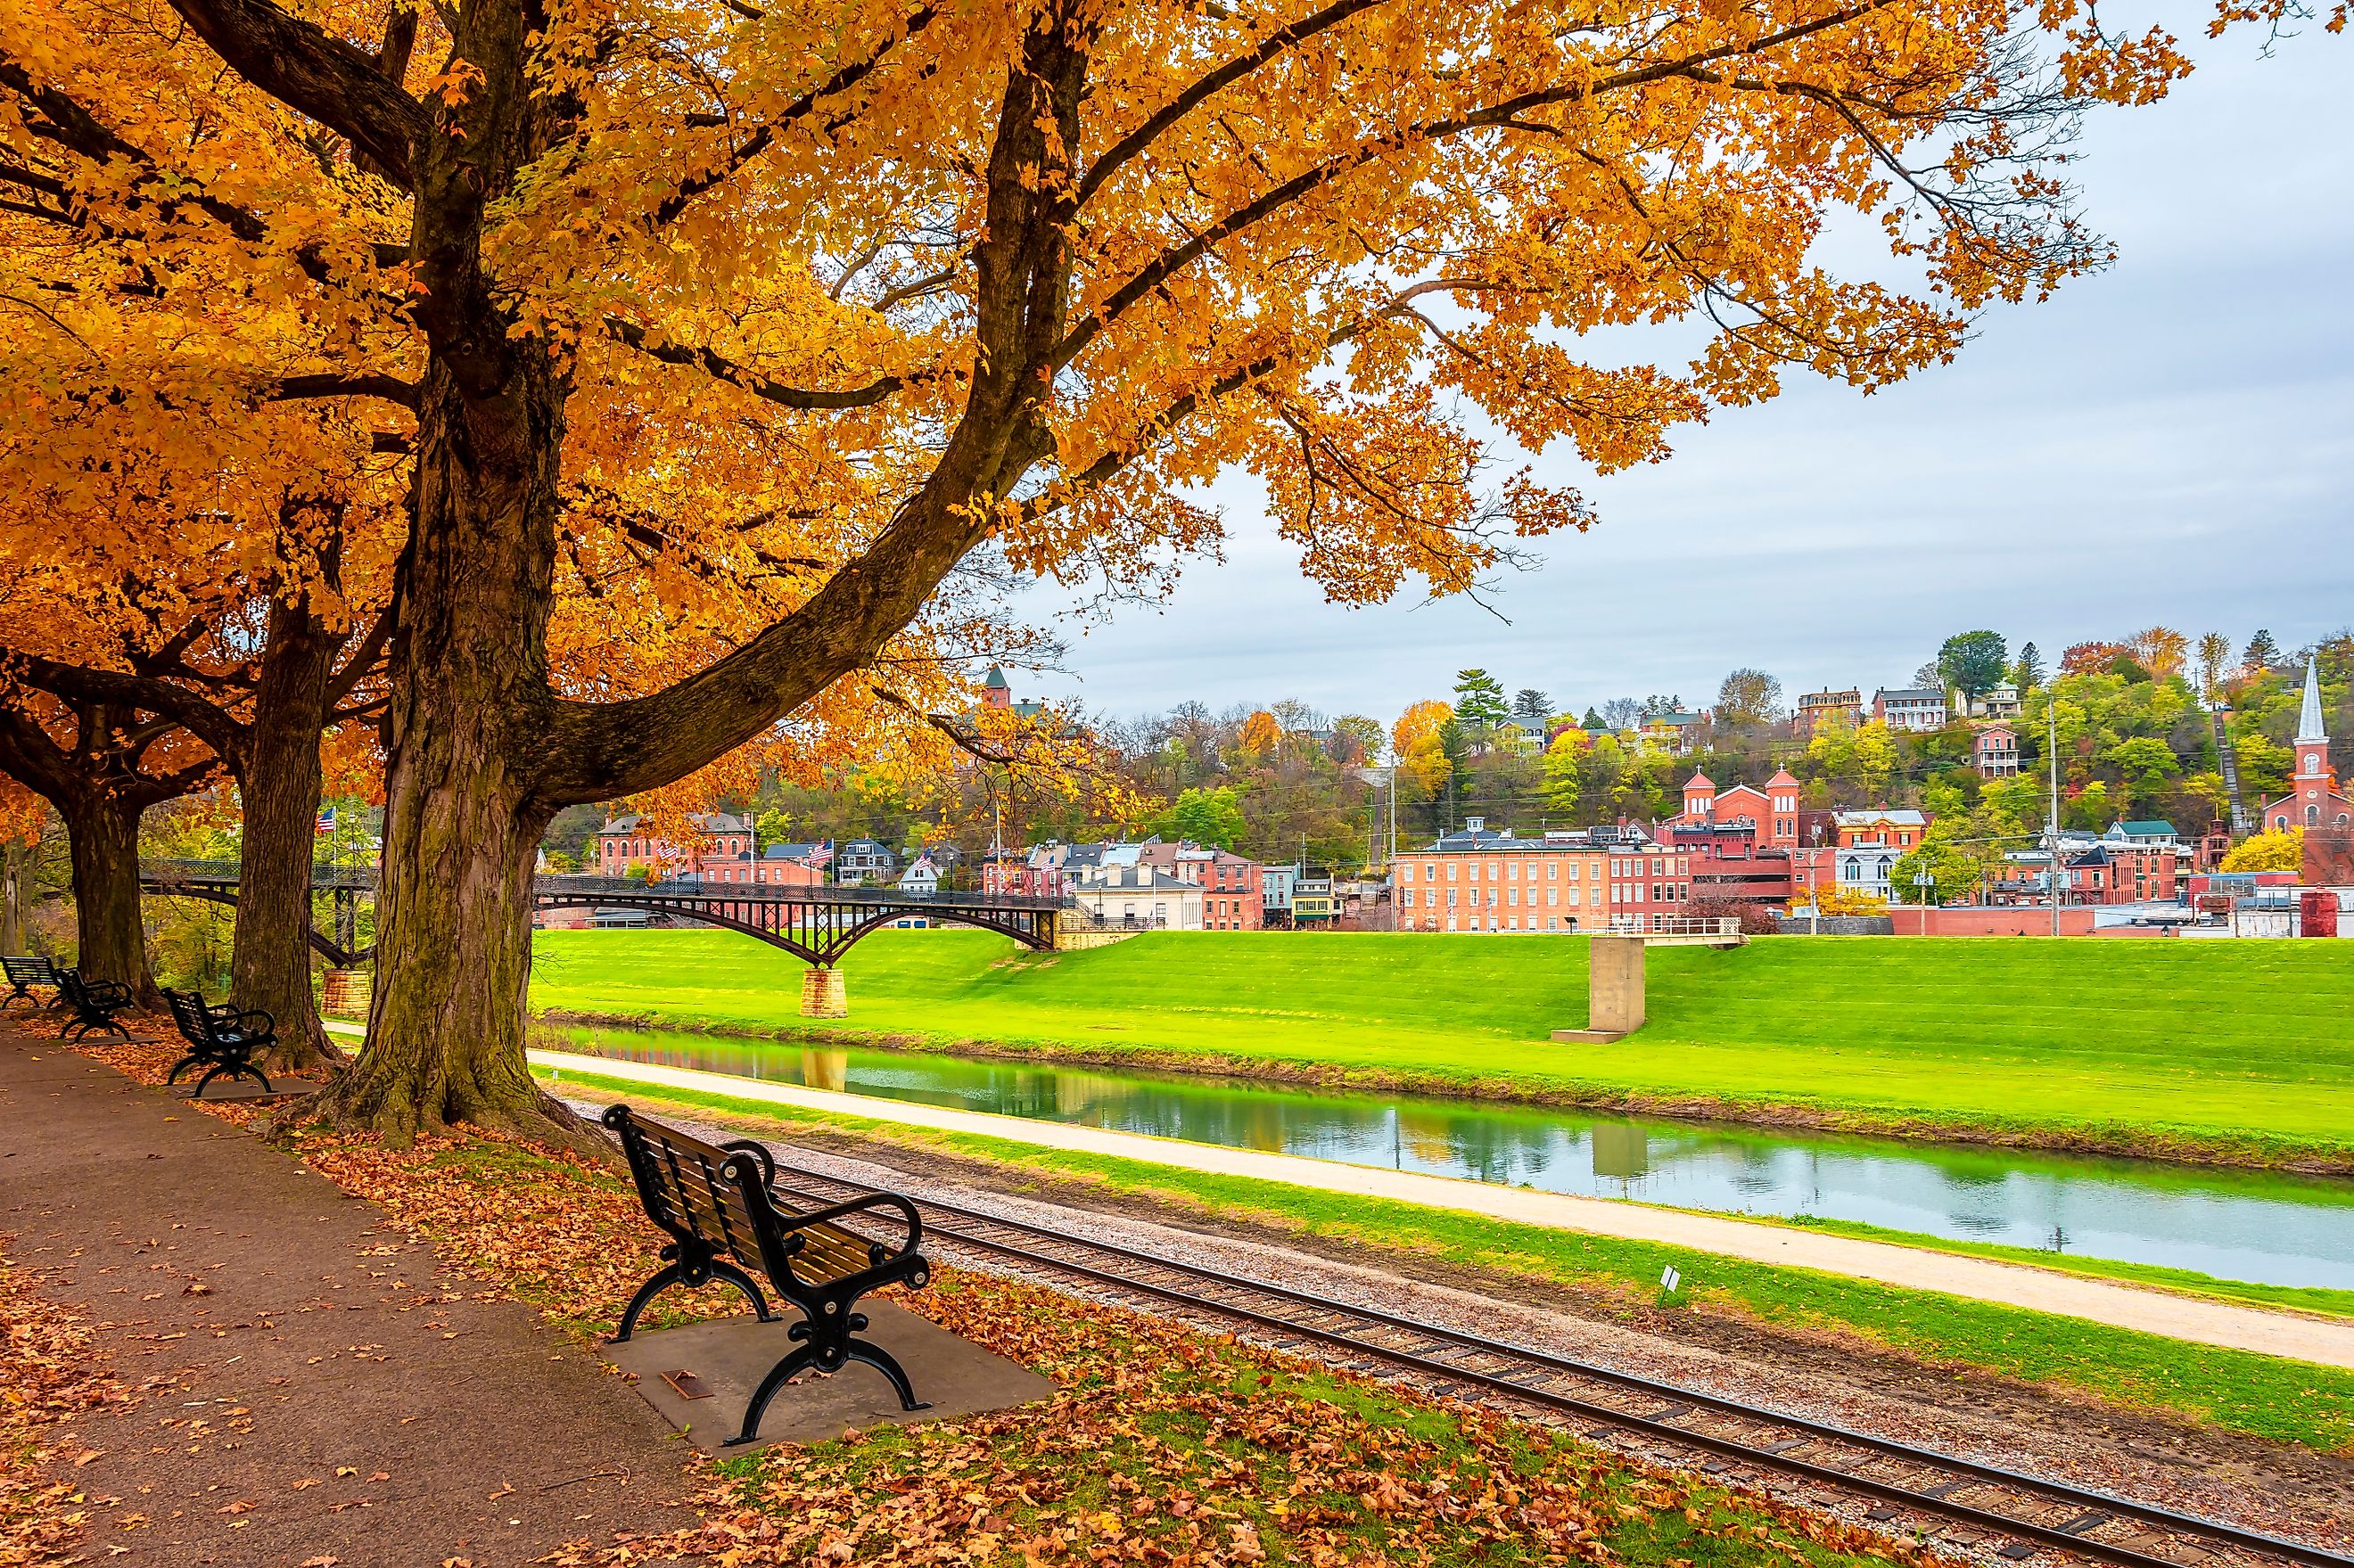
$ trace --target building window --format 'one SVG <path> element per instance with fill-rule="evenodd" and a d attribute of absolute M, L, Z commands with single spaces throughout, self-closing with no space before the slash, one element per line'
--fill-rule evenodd
<path fill-rule="evenodd" d="M 1449 862 L 1447 866 L 1447 880 L 1451 883 L 1458 880 L 1458 863 Z"/>

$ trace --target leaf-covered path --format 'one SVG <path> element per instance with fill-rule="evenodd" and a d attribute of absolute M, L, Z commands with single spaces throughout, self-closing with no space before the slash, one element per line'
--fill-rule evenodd
<path fill-rule="evenodd" d="M 44 1441 L 65 1458 L 90 1517 L 85 1550 L 90 1562 L 313 1565 L 526 1562 L 567 1542 L 674 1528 L 696 1517 L 676 1504 L 693 1487 L 684 1453 L 658 1416 L 586 1351 L 556 1336 L 531 1309 L 462 1275 L 379 1213 L 252 1136 L 33 1033 L 0 1030 L 0 1232 L 12 1269 L 31 1272 L 35 1287 L 86 1320 L 90 1343 L 131 1397 L 74 1417 Z"/>

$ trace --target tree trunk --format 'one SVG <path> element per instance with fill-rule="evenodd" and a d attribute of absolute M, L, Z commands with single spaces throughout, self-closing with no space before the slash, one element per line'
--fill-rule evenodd
<path fill-rule="evenodd" d="M 312 874 L 314 826 L 321 796 L 320 743 L 325 722 L 328 687 L 340 640 L 328 632 L 306 601 L 273 603 L 255 694 L 254 720 L 240 774 L 243 832 L 232 963 L 232 991 L 238 1007 L 270 1012 L 279 1040 L 269 1068 L 294 1072 L 342 1058 L 323 1031 L 315 1008 L 311 983 Z"/>
<path fill-rule="evenodd" d="M 78 969 L 86 979 L 121 981 L 129 987 L 137 1004 L 145 1010 L 163 1006 L 144 949 L 137 847 L 141 810 L 103 785 L 68 795 L 59 804 L 68 830 L 78 922 Z"/>
<path fill-rule="evenodd" d="M 25 931 L 23 885 L 29 856 L 24 843 L 12 841 L 0 849 L 0 952 L 16 956 L 25 953 Z"/>
<path fill-rule="evenodd" d="M 446 369 L 429 370 L 420 408 L 417 508 L 391 658 L 384 861 L 379 880 L 376 976 L 366 1052 L 328 1094 L 327 1113 L 398 1141 L 461 1122 L 570 1138 L 580 1124 L 531 1079 L 525 1056 L 525 997 L 530 959 L 531 884 L 540 835 L 553 810 L 532 802 L 532 775 L 546 745 L 545 631 L 552 588 L 563 390 L 545 359 L 525 350 L 495 397 L 463 396 Z"/>

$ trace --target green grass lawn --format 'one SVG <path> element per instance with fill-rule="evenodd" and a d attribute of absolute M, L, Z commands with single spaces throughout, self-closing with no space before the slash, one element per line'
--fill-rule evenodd
<path fill-rule="evenodd" d="M 536 938 L 534 1008 L 753 1033 L 899 1037 L 943 1047 L 980 1044 L 1034 1054 L 1642 1109 L 1801 1119 L 1861 1128 L 1987 1137 L 2061 1146 L 2354 1171 L 2354 949 L 2330 942 L 1767 938 L 1738 950 L 1663 947 L 1649 952 L 1649 1024 L 1616 1046 L 1558 1044 L 1548 1032 L 1585 1022 L 1585 942 L 1574 938 L 1157 933 L 1087 952 L 1042 956 L 981 931 L 879 932 L 845 959 L 851 1018 L 829 1026 L 799 1017 L 800 961 L 731 932 L 547 932 Z"/>
<path fill-rule="evenodd" d="M 1656 1299 L 1662 1268 L 1675 1265 L 1686 1282 L 1676 1302 L 1791 1329 L 1836 1331 L 1932 1364 L 1984 1371 L 2330 1452 L 2354 1452 L 2354 1372 L 2179 1340 L 2101 1323 L 1823 1273 L 1706 1255 L 1667 1245 L 1520 1224 L 1462 1212 L 1034 1146 L 991 1137 L 911 1128 L 613 1078 L 567 1073 L 563 1090 L 719 1117 L 740 1129 L 784 1134 L 814 1128 L 978 1160 L 1056 1181 L 1074 1181 L 1145 1200 L 1168 1210 L 1251 1221 L 1383 1252 L 1418 1255 L 1482 1271 L 1527 1276 L 1610 1298 L 1631 1309 Z"/>

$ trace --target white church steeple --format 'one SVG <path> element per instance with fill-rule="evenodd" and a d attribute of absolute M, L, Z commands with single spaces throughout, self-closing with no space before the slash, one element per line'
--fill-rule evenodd
<path fill-rule="evenodd" d="M 2309 656 L 2303 692 L 2298 728 L 2295 739 L 2297 746 L 2314 742 L 2326 742 L 2327 738 L 2322 714 L 2321 695 L 2316 661 Z"/>

